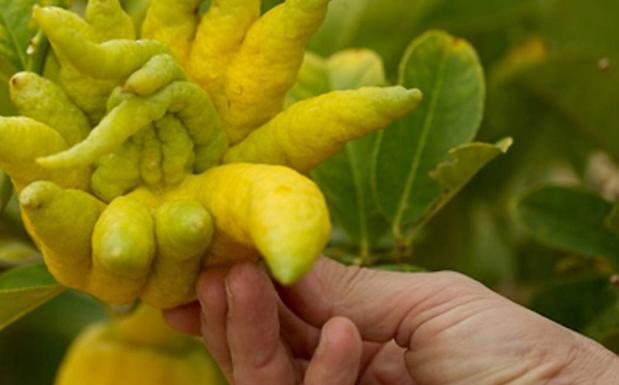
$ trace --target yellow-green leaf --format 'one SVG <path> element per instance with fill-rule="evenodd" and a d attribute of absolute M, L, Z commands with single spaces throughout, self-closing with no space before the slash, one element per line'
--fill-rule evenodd
<path fill-rule="evenodd" d="M 455 148 L 449 151 L 449 159 L 439 164 L 436 169 L 430 172 L 431 177 L 438 181 L 444 189 L 444 195 L 452 195 L 457 192 L 463 187 L 488 163 L 499 155 L 507 152 L 513 143 L 512 138 L 506 138 L 494 144 L 476 142 L 463 145 Z"/>

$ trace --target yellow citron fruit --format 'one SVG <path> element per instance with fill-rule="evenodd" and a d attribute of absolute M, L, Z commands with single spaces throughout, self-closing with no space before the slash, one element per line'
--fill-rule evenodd
<path fill-rule="evenodd" d="M 25 71 L 11 78 L 11 97 L 23 117 L 0 118 L 0 168 L 6 171 L 16 186 L 26 227 L 40 249 L 50 270 L 59 282 L 113 304 L 127 304 L 139 299 L 157 308 L 170 308 L 195 300 L 195 282 L 203 268 L 263 258 L 275 279 L 284 285 L 292 284 L 306 274 L 329 240 L 331 226 L 324 196 L 307 174 L 351 140 L 383 128 L 414 110 L 422 98 L 419 89 L 377 86 L 331 92 L 284 106 L 285 96 L 294 85 L 305 55 L 305 46 L 326 15 L 329 0 L 287 0 L 261 16 L 259 0 L 213 0 L 205 10 L 199 0 L 152 0 L 146 15 L 140 40 L 136 40 L 131 19 L 122 11 L 119 0 L 89 0 L 85 18 L 57 7 L 34 7 L 33 17 L 49 40 L 60 63 L 59 83 Z M 366 60 L 348 55 L 345 60 L 329 60 L 330 71 L 347 73 L 352 60 Z"/>
<path fill-rule="evenodd" d="M 55 385 L 225 385 L 227 384 L 213 360 L 200 342 L 192 337 L 182 335 L 168 327 L 157 310 L 142 306 L 126 319 L 117 320 L 88 327 L 73 343 L 58 372 Z"/>

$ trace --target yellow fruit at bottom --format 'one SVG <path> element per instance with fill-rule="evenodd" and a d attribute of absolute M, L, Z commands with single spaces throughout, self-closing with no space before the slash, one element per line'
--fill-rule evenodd
<path fill-rule="evenodd" d="M 151 308 L 141 307 L 135 314 L 124 320 L 94 325 L 88 328 L 75 340 L 63 362 L 54 385 L 227 385 L 216 365 L 201 343 L 197 340 L 174 331 L 165 324 L 159 312 Z"/>

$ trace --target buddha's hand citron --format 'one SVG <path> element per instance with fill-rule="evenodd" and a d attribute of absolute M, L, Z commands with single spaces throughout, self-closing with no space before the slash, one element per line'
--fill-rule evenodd
<path fill-rule="evenodd" d="M 135 40 L 135 27 L 116 0 L 90 0 L 84 20 L 70 11 L 52 7 L 34 7 L 33 16 L 50 41 L 61 67 L 58 78 L 47 79 L 32 73 L 18 73 L 10 81 L 11 96 L 22 117 L 0 118 L 0 167 L 10 175 L 17 189 L 26 226 L 42 251 L 52 274 L 64 285 L 91 293 L 106 302 L 124 304 L 139 298 L 160 309 L 193 301 L 195 280 L 203 267 L 229 264 L 235 260 L 264 258 L 275 279 L 284 284 L 292 284 L 306 273 L 329 239 L 330 223 L 324 196 L 305 174 L 341 149 L 348 141 L 380 129 L 412 111 L 421 99 L 421 92 L 400 87 L 372 87 L 328 93 L 284 107 L 284 95 L 293 85 L 303 59 L 306 44 L 325 16 L 329 0 L 289 0 L 260 16 L 260 0 L 214 0 L 204 14 L 197 12 L 203 1 L 152 0 L 139 39 Z"/>

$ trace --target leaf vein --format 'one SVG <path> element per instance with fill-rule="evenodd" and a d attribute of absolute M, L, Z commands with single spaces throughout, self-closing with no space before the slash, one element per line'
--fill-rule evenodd
<path fill-rule="evenodd" d="M 411 169 L 407 177 L 402 196 L 394 219 L 393 228 L 394 236 L 398 239 L 402 238 L 401 230 L 402 220 L 406 206 L 406 203 L 410 197 L 412 187 L 416 179 L 421 161 L 421 156 L 429 135 L 429 132 L 434 121 L 435 111 L 440 95 L 440 89 L 444 81 L 445 73 L 445 69 L 447 62 L 448 50 L 444 50 L 440 61 L 438 73 L 433 88 L 436 90 L 432 96 L 428 110 L 428 114 L 425 119 L 420 138 L 411 165 Z"/>

